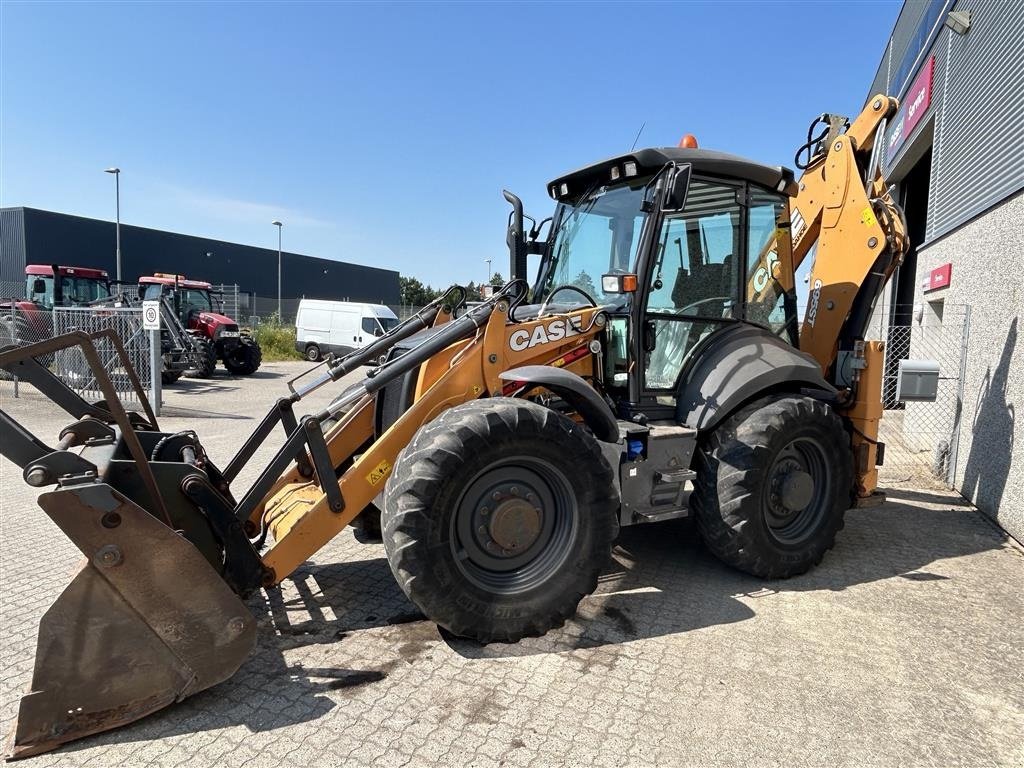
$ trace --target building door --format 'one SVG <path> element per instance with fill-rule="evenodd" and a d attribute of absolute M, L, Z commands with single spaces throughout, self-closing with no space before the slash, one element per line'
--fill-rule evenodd
<path fill-rule="evenodd" d="M 929 198 L 929 190 L 931 174 L 932 148 L 929 147 L 901 181 L 899 198 L 907 220 L 909 247 L 903 262 L 891 281 L 891 302 L 886 343 L 888 352 L 886 356 L 887 365 L 898 366 L 899 359 L 906 359 L 910 351 L 909 340 L 904 333 L 893 334 L 892 328 L 906 328 L 912 326 L 917 275 L 917 261 L 918 247 L 925 241 Z M 895 370 L 886 369 L 885 386 L 884 402 L 895 402 Z M 893 407 L 902 408 L 899 403 Z"/>

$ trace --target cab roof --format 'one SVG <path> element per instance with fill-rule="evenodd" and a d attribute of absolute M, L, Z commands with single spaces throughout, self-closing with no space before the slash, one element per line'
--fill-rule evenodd
<path fill-rule="evenodd" d="M 763 187 L 795 196 L 798 190 L 793 171 L 786 167 L 765 165 L 739 156 L 713 150 L 682 148 L 646 148 L 608 159 L 579 169 L 552 180 L 548 185 L 549 195 L 555 199 L 572 198 L 581 195 L 597 183 L 612 184 L 612 169 L 617 167 L 619 171 L 618 181 L 625 178 L 625 164 L 632 161 L 637 167 L 636 177 L 647 176 L 659 170 L 669 163 L 691 163 L 694 173 L 748 181 Z M 566 185 L 567 191 L 562 193 L 562 184 Z"/>
<path fill-rule="evenodd" d="M 67 267 L 58 265 L 56 268 L 61 275 L 65 275 L 95 279 L 108 280 L 108 274 L 105 270 L 85 267 Z M 44 265 L 30 264 L 25 267 L 25 275 L 53 276 L 55 268 L 51 265 Z"/>
<path fill-rule="evenodd" d="M 140 284 L 158 284 L 174 286 L 176 282 L 175 278 L 161 275 L 154 276 L 142 276 L 138 279 Z M 203 281 L 189 280 L 179 276 L 177 279 L 177 286 L 184 288 L 189 288 L 203 290 L 208 290 L 213 287 L 210 283 Z"/>

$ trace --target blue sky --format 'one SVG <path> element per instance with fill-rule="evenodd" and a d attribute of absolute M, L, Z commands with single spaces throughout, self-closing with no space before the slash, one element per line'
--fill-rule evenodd
<path fill-rule="evenodd" d="M 392 268 L 436 285 L 486 278 L 486 257 L 506 275 L 504 186 L 522 195 L 528 212 L 543 217 L 552 211 L 544 183 L 567 170 L 628 150 L 641 124 L 646 123 L 639 145 L 673 145 L 689 131 L 705 146 L 789 166 L 811 118 L 825 110 L 855 115 L 862 105 L 901 2 L 606 4 L 418 4 L 184 3 L 172 4 L 4 3 L 0 10 L 0 202 L 113 219 L 113 180 L 102 168 L 121 166 L 122 222 L 276 248 L 275 217 L 283 220 L 285 250 Z"/>

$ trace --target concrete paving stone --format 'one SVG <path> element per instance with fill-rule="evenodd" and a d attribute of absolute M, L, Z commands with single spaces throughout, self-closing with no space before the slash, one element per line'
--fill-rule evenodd
<path fill-rule="evenodd" d="M 798 766 L 1024 766 L 1024 553 L 960 497 L 932 489 L 893 484 L 882 507 L 851 511 L 837 544 L 817 569 L 795 579 L 767 583 L 728 569 L 703 550 L 691 524 L 673 523 L 623 530 L 596 593 L 582 602 L 579 615 L 545 637 L 485 647 L 443 635 L 412 606 L 397 587 L 380 545 L 361 544 L 345 531 L 297 570 L 281 590 L 255 596 L 248 603 L 258 619 L 258 649 L 235 676 L 220 685 L 120 730 L 101 734 L 24 762 L 26 766 L 281 766 L 647 766 L 651 765 Z M 19 696 L 31 680 L 38 620 L 73 574 L 81 555 L 41 511 L 16 468 L 0 459 L 0 726 L 13 726 Z M 197 429 L 212 459 L 222 466 L 302 364 L 269 364 L 251 379 L 227 377 L 168 389 L 164 429 Z M 28 388 L 15 400 L 8 382 L 0 382 L 0 406 L 47 442 L 69 421 Z M 276 448 L 263 447 L 235 483 L 244 490 Z M 349 688 L 340 684 L 351 671 L 379 671 L 381 680 Z M 323 391 L 309 400 L 308 411 L 326 404 L 333 393 Z"/>

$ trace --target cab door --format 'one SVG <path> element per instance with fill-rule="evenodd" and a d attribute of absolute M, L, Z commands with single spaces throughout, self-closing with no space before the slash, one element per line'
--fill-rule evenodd
<path fill-rule="evenodd" d="M 643 375 L 642 390 L 660 405 L 674 405 L 679 376 L 698 343 L 723 325 L 742 316 L 740 282 L 745 255 L 744 228 L 743 185 L 695 178 L 690 183 L 685 207 L 681 212 L 665 214 L 654 247 L 645 300 L 642 333 Z"/>

